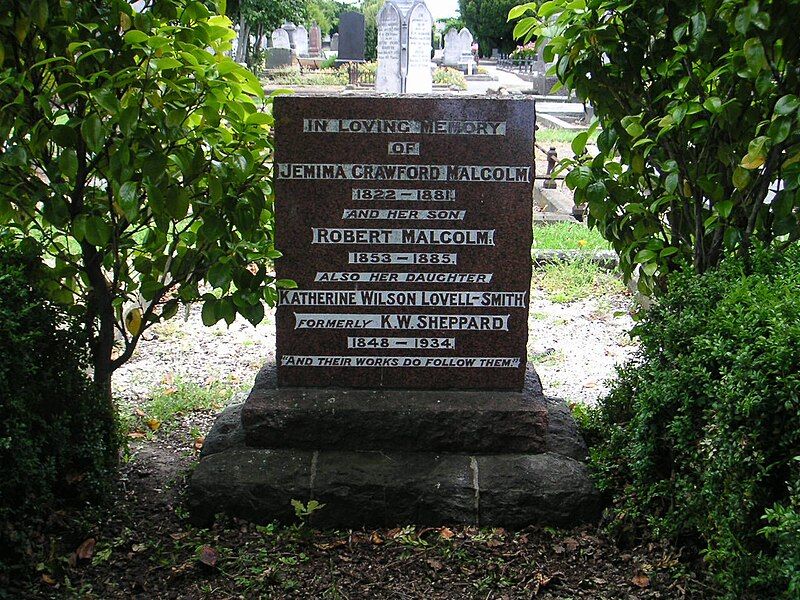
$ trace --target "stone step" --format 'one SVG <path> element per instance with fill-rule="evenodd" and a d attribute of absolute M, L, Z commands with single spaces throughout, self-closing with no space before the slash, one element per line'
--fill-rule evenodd
<path fill-rule="evenodd" d="M 547 449 L 548 412 L 537 376 L 531 367 L 525 392 L 485 391 L 478 392 L 397 390 L 366 390 L 315 388 L 277 388 L 270 373 L 261 373 L 242 410 L 242 422 L 246 445 L 258 448 L 293 448 L 298 449 L 364 451 L 389 449 L 400 452 L 453 452 L 487 454 L 507 452 L 540 453 Z"/>
<path fill-rule="evenodd" d="M 187 500 L 193 522 L 199 525 L 208 525 L 218 512 L 260 523 L 297 521 L 290 501 L 316 500 L 326 505 L 311 515 L 309 523 L 320 528 L 388 527 L 403 524 L 438 525 L 451 523 L 519 527 L 535 524 L 558 526 L 594 521 L 599 517 L 600 502 L 583 463 L 557 453 L 484 455 L 387 452 L 367 452 L 248 448 L 240 446 L 205 456 L 192 475 Z"/>

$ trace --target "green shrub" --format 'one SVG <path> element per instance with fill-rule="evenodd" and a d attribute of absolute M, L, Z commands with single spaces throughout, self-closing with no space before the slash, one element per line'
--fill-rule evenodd
<path fill-rule="evenodd" d="M 647 523 L 655 534 L 699 544 L 709 568 L 728 597 L 797 597 L 800 560 L 800 463 L 795 459 L 800 453 L 800 249 L 794 247 L 782 254 L 759 253 L 754 260 L 752 274 L 745 275 L 742 266 L 732 261 L 705 275 L 677 274 L 670 278 L 668 292 L 634 329 L 641 344 L 637 359 L 619 370 L 618 379 L 591 418 L 582 420 L 590 439 L 601 439 L 590 451 L 599 487 L 614 496 L 615 523 Z"/>
<path fill-rule="evenodd" d="M 329 69 L 325 70 L 321 69 L 301 72 L 300 67 L 284 67 L 267 71 L 266 78 L 270 83 L 284 85 L 307 85 L 311 86 L 334 85 L 346 85 L 349 80 L 347 69 L 343 67 L 338 69 Z"/>
<path fill-rule="evenodd" d="M 0 415 L 0 462 L 2 469 L 0 480 L 0 523 L 7 524 L 0 528 L 0 568 L 25 546 L 26 530 L 35 524 L 64 499 L 97 499 L 107 491 L 107 482 L 116 462 L 119 438 L 113 409 L 87 378 L 86 347 L 82 337 L 61 309 L 45 301 L 43 293 L 30 283 L 35 280 L 37 261 L 0 246 Z"/>
<path fill-rule="evenodd" d="M 464 74 L 455 69 L 447 67 L 438 67 L 433 74 L 433 83 L 451 86 L 454 86 L 462 90 L 467 90 L 467 85 Z"/>

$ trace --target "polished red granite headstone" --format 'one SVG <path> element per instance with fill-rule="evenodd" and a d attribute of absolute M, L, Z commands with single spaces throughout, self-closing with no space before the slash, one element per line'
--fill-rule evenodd
<path fill-rule="evenodd" d="M 276 246 L 284 255 L 276 261 L 277 278 L 295 280 L 299 289 L 282 291 L 277 312 L 278 385 L 388 389 L 464 389 L 522 390 L 525 377 L 528 309 L 531 270 L 534 101 L 491 98 L 279 97 L 274 101 L 275 133 Z"/>

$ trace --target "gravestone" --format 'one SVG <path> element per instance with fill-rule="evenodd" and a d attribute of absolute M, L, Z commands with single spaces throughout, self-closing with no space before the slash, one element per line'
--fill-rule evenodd
<path fill-rule="evenodd" d="M 323 47 L 322 43 L 322 39 L 320 27 L 315 23 L 314 22 L 309 33 L 309 54 L 314 57 L 319 56 Z"/>
<path fill-rule="evenodd" d="M 304 26 L 301 25 L 296 28 L 294 34 L 295 52 L 297 56 L 307 57 L 309 54 L 309 37 L 308 32 Z"/>
<path fill-rule="evenodd" d="M 389 0 L 383 6 L 377 17 L 378 27 L 378 39 L 377 43 L 378 65 L 376 77 L 376 91 L 388 93 L 430 93 L 432 89 L 432 76 L 430 64 L 432 18 L 424 0 Z"/>
<path fill-rule="evenodd" d="M 287 30 L 280 28 L 273 31 L 271 36 L 272 44 L 272 48 L 279 49 L 277 48 L 287 49 L 291 49 L 290 39 Z"/>
<path fill-rule="evenodd" d="M 332 52 L 337 52 L 338 54 L 339 44 L 339 35 L 338 33 L 334 33 L 331 38 L 330 44 L 330 48 Z"/>
<path fill-rule="evenodd" d="M 599 502 L 582 460 L 586 452 L 564 403 L 544 398 L 536 372 L 525 363 L 531 270 L 534 101 L 491 98 L 399 98 L 359 97 L 279 97 L 275 99 L 275 243 L 284 255 L 276 261 L 276 277 L 293 279 L 298 287 L 278 292 L 276 363 L 262 369 L 245 403 L 225 410 L 207 437 L 199 464 L 192 474 L 187 501 L 193 522 L 206 525 L 218 511 L 258 522 L 295 519 L 291 500 L 316 500 L 326 505 L 310 517 L 313 526 L 338 528 L 455 523 L 519 527 L 532 524 L 565 525 L 597 518 Z M 325 147 L 335 162 L 320 162 L 319 147 Z"/>
<path fill-rule="evenodd" d="M 443 61 L 444 66 L 457 68 L 461 54 L 461 50 L 459 33 L 456 29 L 450 28 L 445 34 L 445 41 Z"/>
<path fill-rule="evenodd" d="M 291 51 L 297 56 L 296 46 L 295 35 L 297 28 L 295 24 L 290 22 L 286 22 L 282 25 L 282 29 L 287 33 L 289 39 Z"/>
<path fill-rule="evenodd" d="M 326 34 L 322 40 L 322 49 L 325 51 L 330 51 L 331 49 L 331 36 Z"/>
<path fill-rule="evenodd" d="M 364 61 L 365 44 L 365 20 L 363 14 L 354 12 L 346 12 L 340 14 L 337 63 L 350 62 L 360 62 Z"/>
<path fill-rule="evenodd" d="M 266 69 L 276 69 L 291 66 L 293 57 L 291 50 L 287 48 L 268 48 L 266 51 Z"/>
<path fill-rule="evenodd" d="M 466 69 L 470 75 L 474 64 L 473 52 L 472 51 L 473 37 L 470 31 L 466 28 L 462 28 L 459 32 L 459 41 L 460 51 L 459 66 Z"/>

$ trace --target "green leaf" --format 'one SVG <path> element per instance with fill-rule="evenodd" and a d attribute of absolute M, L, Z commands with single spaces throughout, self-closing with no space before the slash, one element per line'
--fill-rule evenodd
<path fill-rule="evenodd" d="M 751 178 L 750 173 L 751 172 L 741 166 L 737 166 L 734 171 L 732 178 L 733 183 L 736 188 L 740 190 L 745 189 L 749 185 Z"/>
<path fill-rule="evenodd" d="M 579 133 L 572 141 L 571 146 L 573 153 L 577 156 L 583 154 L 589 135 L 588 131 Z"/>
<path fill-rule="evenodd" d="M 634 258 L 634 262 L 639 263 L 647 263 L 657 258 L 657 253 L 652 250 L 648 249 L 643 249 L 638 252 Z"/>
<path fill-rule="evenodd" d="M 101 217 L 97 216 L 91 216 L 87 218 L 85 225 L 85 239 L 91 244 L 98 247 L 103 247 L 110 241 L 112 232 L 111 226 Z"/>
<path fill-rule="evenodd" d="M 120 186 L 119 195 L 119 204 L 127 219 L 131 222 L 135 221 L 139 213 L 139 201 L 138 186 L 137 182 L 131 181 L 127 181 Z"/>
<path fill-rule="evenodd" d="M 518 18 L 522 15 L 529 10 L 535 10 L 537 6 L 538 2 L 529 2 L 510 8 L 508 15 L 507 20 L 511 21 Z"/>
<path fill-rule="evenodd" d="M 727 218 L 731 214 L 733 207 L 733 202 L 730 200 L 725 200 L 717 203 L 715 206 L 716 210 L 722 218 Z"/>
<path fill-rule="evenodd" d="M 665 188 L 668 194 L 673 194 L 677 189 L 679 181 L 679 177 L 678 173 L 674 172 L 669 174 L 668 174 L 665 180 Z"/>
<path fill-rule="evenodd" d="M 228 262 L 216 261 L 209 269 L 207 273 L 206 280 L 215 288 L 219 288 L 223 289 L 232 281 L 232 267 Z"/>
<path fill-rule="evenodd" d="M 785 116 L 781 116 L 772 121 L 768 130 L 768 135 L 775 145 L 779 144 L 787 139 L 792 130 L 793 118 Z"/>
<path fill-rule="evenodd" d="M 202 321 L 205 326 L 211 326 L 217 323 L 220 317 L 217 314 L 218 299 L 212 297 L 212 298 L 207 298 L 202 307 L 201 316 Z"/>
<path fill-rule="evenodd" d="M 124 34 L 124 41 L 129 44 L 139 44 L 143 43 L 147 41 L 149 37 L 145 32 L 138 30 L 130 30 Z"/>
<path fill-rule="evenodd" d="M 81 126 L 81 130 L 82 136 L 85 141 L 87 146 L 91 151 L 96 153 L 102 148 L 104 139 L 103 136 L 103 129 L 101 120 L 97 114 L 92 113 L 85 118 Z"/>
<path fill-rule="evenodd" d="M 720 98 L 716 97 L 710 97 L 703 103 L 703 107 L 709 112 L 713 114 L 718 114 L 721 110 L 722 102 Z"/>
<path fill-rule="evenodd" d="M 185 65 L 173 57 L 166 57 L 164 58 L 159 58 L 154 61 L 155 65 L 158 70 L 165 70 L 179 68 Z"/>
<path fill-rule="evenodd" d="M 295 289 L 299 286 L 297 284 L 294 280 L 288 279 L 279 279 L 275 282 L 277 287 L 283 289 Z"/>
<path fill-rule="evenodd" d="M 767 69 L 769 65 L 767 61 L 763 46 L 759 38 L 749 38 L 744 44 L 743 48 L 746 61 L 749 67 L 757 73 L 763 69 Z"/>
<path fill-rule="evenodd" d="M 779 115 L 788 115 L 796 111 L 800 105 L 800 100 L 795 94 L 790 94 L 782 97 L 775 104 L 774 112 Z"/>
<path fill-rule="evenodd" d="M 642 135 L 645 131 L 641 124 L 635 121 L 629 123 L 625 128 L 626 132 L 634 139 Z"/>
<path fill-rule="evenodd" d="M 173 192 L 165 198 L 166 209 L 169 215 L 173 218 L 177 220 L 183 219 L 187 214 L 190 200 L 188 192 L 182 188 L 177 193 Z"/>
<path fill-rule="evenodd" d="M 600 202 L 604 201 L 607 195 L 607 190 L 605 184 L 601 181 L 597 181 L 589 185 L 587 189 L 587 199 L 593 203 Z"/>

